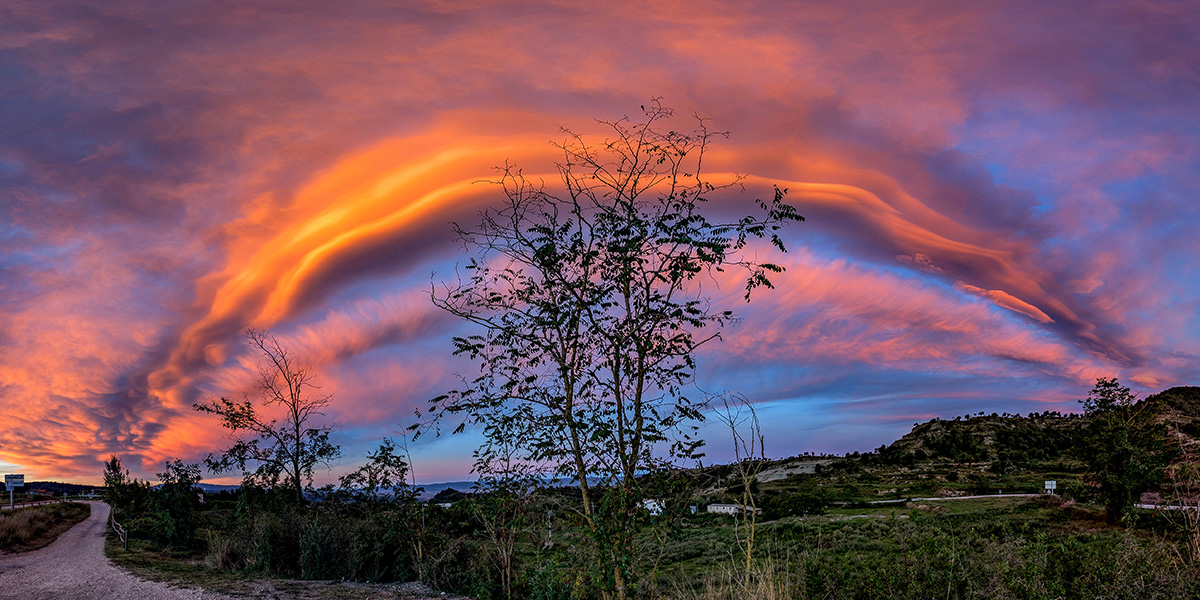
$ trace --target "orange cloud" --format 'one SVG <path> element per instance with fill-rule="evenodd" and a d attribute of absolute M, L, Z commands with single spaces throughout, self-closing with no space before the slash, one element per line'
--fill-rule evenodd
<path fill-rule="evenodd" d="M 955 288 L 976 295 L 987 298 L 997 305 L 1043 323 L 1052 323 L 1053 319 L 1036 307 L 1002 290 L 987 290 L 960 282 L 955 282 Z"/>

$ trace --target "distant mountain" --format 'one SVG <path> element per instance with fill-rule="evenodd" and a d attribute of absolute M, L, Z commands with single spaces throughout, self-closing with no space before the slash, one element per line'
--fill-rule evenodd
<path fill-rule="evenodd" d="M 210 484 L 201 482 L 195 485 L 206 493 L 217 493 L 227 491 L 235 491 L 239 489 L 241 485 L 232 485 Z"/>
<path fill-rule="evenodd" d="M 462 492 L 468 492 L 474 489 L 475 483 L 471 481 L 451 481 L 453 482 L 432 483 L 420 484 L 417 486 L 423 488 L 422 492 L 418 497 L 422 500 L 428 500 L 443 490 L 452 489 Z"/>
<path fill-rule="evenodd" d="M 1200 419 L 1200 387 L 1194 386 L 1181 386 L 1168 389 L 1148 397 L 1147 401 L 1156 400 L 1164 402 L 1168 408 L 1174 410 L 1180 414 L 1191 418 Z"/>
<path fill-rule="evenodd" d="M 58 496 L 65 494 L 86 494 L 95 490 L 99 492 L 103 486 L 83 485 L 79 484 L 65 483 L 53 481 L 26 481 L 24 488 L 18 488 L 18 490 L 28 490 L 37 489 L 49 491 Z M 7 489 L 0 482 L 0 491 L 7 493 Z M 7 502 L 7 495 L 5 495 L 5 502 Z"/>

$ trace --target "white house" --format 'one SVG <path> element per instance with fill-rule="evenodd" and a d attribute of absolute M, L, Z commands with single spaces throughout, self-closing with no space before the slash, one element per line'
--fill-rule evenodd
<path fill-rule="evenodd" d="M 738 504 L 733 504 L 715 503 L 707 505 L 706 512 L 713 513 L 735 515 L 742 512 L 749 512 L 751 508 Z M 755 514 L 761 513 L 762 509 L 756 508 L 754 510 Z"/>

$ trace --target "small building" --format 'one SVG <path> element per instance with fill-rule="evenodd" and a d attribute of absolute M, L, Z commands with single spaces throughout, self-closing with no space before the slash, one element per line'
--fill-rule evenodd
<path fill-rule="evenodd" d="M 740 504 L 715 503 L 707 505 L 706 512 L 712 513 L 733 515 L 750 512 L 750 508 Z M 763 510 L 755 507 L 753 510 L 755 514 L 760 514 Z"/>

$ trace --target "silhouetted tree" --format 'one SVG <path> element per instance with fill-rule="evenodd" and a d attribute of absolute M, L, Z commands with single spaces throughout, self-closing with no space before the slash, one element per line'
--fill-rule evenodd
<path fill-rule="evenodd" d="M 106 461 L 103 476 L 104 485 L 103 498 L 115 510 L 124 507 L 126 500 L 126 491 L 131 481 L 129 471 L 123 467 L 121 460 L 114 454 Z"/>
<path fill-rule="evenodd" d="M 358 469 L 339 478 L 340 484 L 343 490 L 360 502 L 372 503 L 387 502 L 406 502 L 415 501 L 416 495 L 412 486 L 408 485 L 410 466 L 403 456 L 397 453 L 396 445 L 392 440 L 384 438 L 378 449 L 367 456 L 368 462 Z"/>
<path fill-rule="evenodd" d="M 517 575 L 518 541 L 521 536 L 528 533 L 532 521 L 530 509 L 538 483 L 537 472 L 529 466 L 514 460 L 514 449 L 520 445 L 513 440 L 500 449 L 494 444 L 490 448 L 494 454 L 482 459 L 478 453 L 475 470 L 480 476 L 471 495 L 466 497 L 463 502 L 473 518 L 482 528 L 489 543 L 484 553 L 492 563 L 500 577 L 500 585 L 505 598 L 512 600 Z"/>
<path fill-rule="evenodd" d="M 165 471 L 157 474 L 162 484 L 153 496 L 153 504 L 159 514 L 163 526 L 160 534 L 164 542 L 178 546 L 187 546 L 192 543 L 195 530 L 195 509 L 198 503 L 198 491 L 195 486 L 201 479 L 199 464 L 186 464 L 179 460 L 165 462 Z"/>
<path fill-rule="evenodd" d="M 684 394 L 695 370 L 695 353 L 734 318 L 732 311 L 715 305 L 700 284 L 702 279 L 730 267 L 745 269 L 745 299 L 759 286 L 772 287 L 768 275 L 784 269 L 742 251 L 753 238 L 767 238 L 781 252 L 785 246 L 775 232 L 787 223 L 802 220 L 777 187 L 772 201 L 758 201 L 758 213 L 731 221 L 710 221 L 700 208 L 717 188 L 701 176 L 705 151 L 716 136 L 701 119 L 690 133 L 665 128 L 673 112 L 655 101 L 644 109 L 644 120 L 600 121 L 613 137 L 591 142 L 567 129 L 558 170 L 564 192 L 556 195 L 512 166 L 502 167 L 498 181 L 507 199 L 501 207 L 484 212 L 477 228 L 455 227 L 458 237 L 477 253 L 466 266 L 468 276 L 431 294 L 435 305 L 482 328 L 482 333 L 454 339 L 455 351 L 478 362 L 482 374 L 433 402 L 434 417 L 451 413 L 482 427 L 486 442 L 479 455 L 486 461 L 499 440 L 518 440 L 522 459 L 576 481 L 582 497 L 582 511 L 602 575 L 598 583 L 606 596 L 628 597 L 634 580 L 635 518 L 641 498 L 637 478 L 677 459 L 695 456 L 701 443 L 690 434 L 691 423 L 702 418 L 705 400 Z"/>
<path fill-rule="evenodd" d="M 150 482 L 132 478 L 117 455 L 111 455 L 109 460 L 105 461 L 105 467 L 103 478 L 105 487 L 103 494 L 104 501 L 108 503 L 118 518 L 123 518 L 142 512 L 146 507 L 150 492 Z"/>
<path fill-rule="evenodd" d="M 314 427 L 314 421 L 330 403 L 330 395 L 313 395 L 313 373 L 309 367 L 297 364 L 294 356 L 273 337 L 264 331 L 248 329 L 247 336 L 252 346 L 262 353 L 258 367 L 260 399 L 235 402 L 223 397 L 205 404 L 193 404 L 195 410 L 220 416 L 223 427 L 231 431 L 235 444 L 218 456 L 210 454 L 205 462 L 209 469 L 218 473 L 235 468 L 241 469 L 246 480 L 257 485 L 290 489 L 296 502 L 304 503 L 304 488 L 311 485 L 314 466 L 328 462 L 340 456 L 339 446 L 329 443 L 330 426 Z M 264 409 L 284 412 L 282 418 L 270 418 L 264 414 Z"/>

